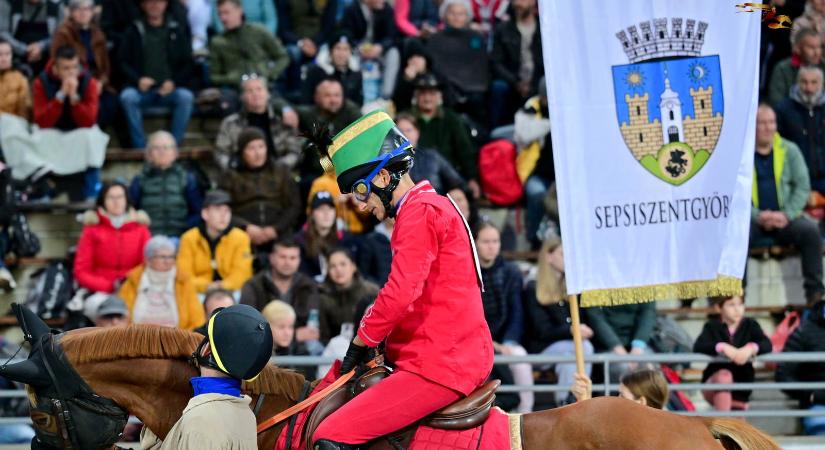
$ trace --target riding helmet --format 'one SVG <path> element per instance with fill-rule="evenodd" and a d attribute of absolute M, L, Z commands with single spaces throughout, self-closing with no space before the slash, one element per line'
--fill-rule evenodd
<path fill-rule="evenodd" d="M 256 309 L 248 305 L 240 304 L 220 309 L 212 315 L 207 326 L 207 338 L 210 345 L 211 353 L 206 358 L 197 356 L 199 363 L 204 364 L 238 379 L 252 381 L 261 373 L 272 355 L 273 341 L 272 333 L 268 322 Z"/>

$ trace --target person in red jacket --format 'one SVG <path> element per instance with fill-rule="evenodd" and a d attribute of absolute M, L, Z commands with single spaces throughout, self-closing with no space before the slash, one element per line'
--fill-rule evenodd
<path fill-rule="evenodd" d="M 144 259 L 143 249 L 151 236 L 148 226 L 149 218 L 143 211 L 136 211 L 130 207 L 125 184 L 117 182 L 104 185 L 97 199 L 97 211 L 87 211 L 84 215 L 84 227 L 80 237 L 74 262 L 74 276 L 80 287 L 93 292 L 112 293 L 130 270 L 141 264 Z"/>
<path fill-rule="evenodd" d="M 491 372 L 493 360 L 492 340 L 485 318 L 481 298 L 482 285 L 477 255 L 467 224 L 457 207 L 449 198 L 439 195 L 426 180 L 415 184 L 407 173 L 413 162 L 414 148 L 384 111 L 375 111 L 364 116 L 343 130 L 330 141 L 319 134 L 313 138 L 314 145 L 322 151 L 321 164 L 329 170 L 334 169 L 341 192 L 352 195 L 360 209 L 369 211 L 379 220 L 395 216 L 396 222 L 391 241 L 393 260 L 388 280 L 364 316 L 342 363 L 341 373 L 347 373 L 362 361 L 370 349 L 385 341 L 387 359 L 396 366 L 394 374 L 353 399 L 323 421 L 313 435 L 314 449 L 319 450 L 347 450 L 407 426 L 469 394 L 485 382 Z"/>
<path fill-rule="evenodd" d="M 33 86 L 34 108 L 34 122 L 42 128 L 54 128 L 64 131 L 69 131 L 80 128 L 93 126 L 97 122 L 99 92 L 96 80 L 81 66 L 79 56 L 74 48 L 68 45 L 56 49 L 54 58 L 48 62 L 46 68 L 35 80 Z"/>

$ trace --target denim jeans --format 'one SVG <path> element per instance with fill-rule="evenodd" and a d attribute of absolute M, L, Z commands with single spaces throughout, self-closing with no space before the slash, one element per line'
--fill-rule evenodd
<path fill-rule="evenodd" d="M 148 108 L 165 107 L 172 110 L 171 132 L 180 146 L 193 109 L 193 93 L 185 88 L 177 88 L 166 96 L 159 95 L 156 89 L 144 92 L 139 91 L 133 87 L 127 87 L 120 94 L 121 105 L 123 109 L 133 147 L 143 149 L 146 144 L 143 128 L 143 110 Z"/>
<path fill-rule="evenodd" d="M 530 243 L 542 240 L 536 235 L 545 213 L 544 198 L 549 187 L 547 182 L 543 178 L 533 175 L 528 178 L 525 183 L 524 188 L 526 200 L 526 218 L 525 216 L 527 238 Z"/>
<path fill-rule="evenodd" d="M 7 425 L 0 425 L 0 444 L 26 444 L 31 442 L 35 435 L 33 428 L 29 425 L 23 424 L 9 424 Z"/>
<path fill-rule="evenodd" d="M 825 416 L 813 416 L 803 418 L 803 429 L 805 435 L 825 435 Z M 815 405 L 810 408 L 810 410 L 825 410 L 825 405 Z"/>

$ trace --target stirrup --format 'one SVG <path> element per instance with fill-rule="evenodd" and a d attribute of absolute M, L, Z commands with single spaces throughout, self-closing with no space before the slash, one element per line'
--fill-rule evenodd
<path fill-rule="evenodd" d="M 313 450 L 358 450 L 358 447 L 348 444 L 336 442 L 326 439 L 322 439 L 315 442 L 313 446 Z"/>

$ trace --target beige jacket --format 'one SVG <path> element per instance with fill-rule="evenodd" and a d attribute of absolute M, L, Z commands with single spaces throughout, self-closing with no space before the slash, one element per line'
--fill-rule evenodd
<path fill-rule="evenodd" d="M 223 394 L 210 394 L 197 395 L 190 400 L 181 417 L 173 426 L 165 440 L 161 441 L 152 431 L 145 427 L 141 433 L 141 450 L 257 450 L 256 420 L 250 408 L 250 396 L 236 397 Z"/>

